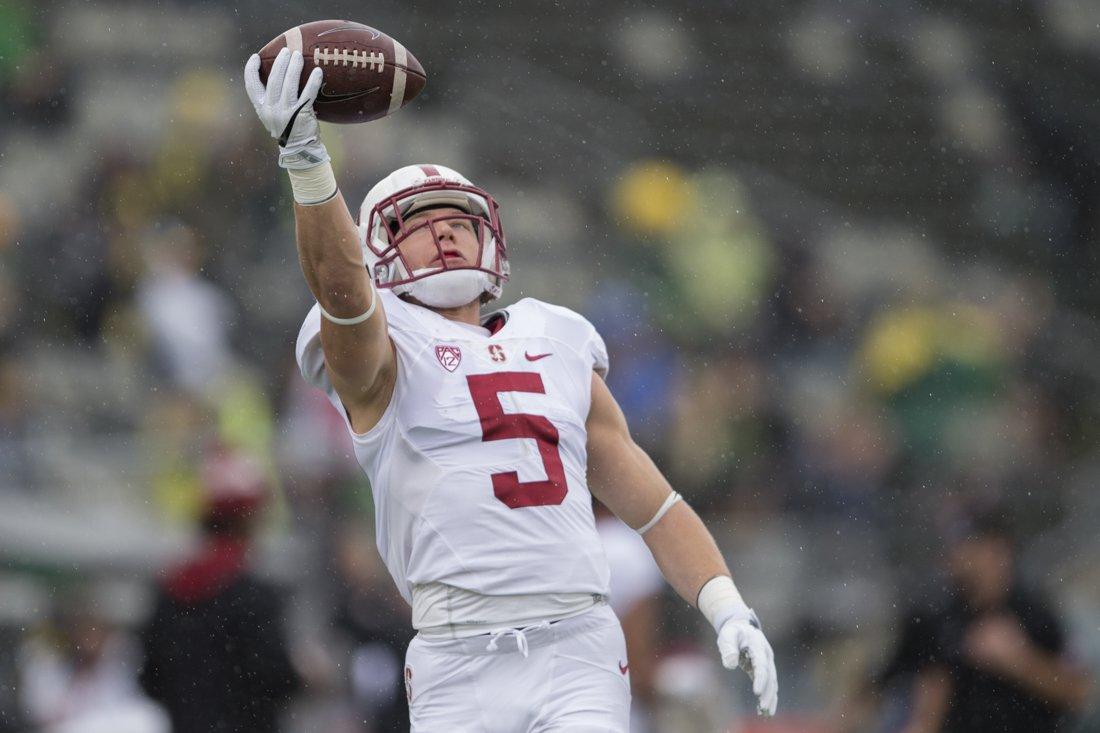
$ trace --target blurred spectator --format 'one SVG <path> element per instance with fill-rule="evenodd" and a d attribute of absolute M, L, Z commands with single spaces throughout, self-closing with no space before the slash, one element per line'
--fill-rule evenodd
<path fill-rule="evenodd" d="M 19 233 L 20 224 L 16 208 L 9 198 L 0 191 L 0 349 L 4 348 L 6 344 L 14 338 L 13 327 L 16 321 L 20 305 L 19 291 L 16 287 L 14 272 L 12 250 Z"/>
<path fill-rule="evenodd" d="M 29 126 L 57 135 L 61 133 L 71 114 L 70 96 L 75 80 L 70 70 L 58 61 L 56 56 L 43 50 L 31 50 L 13 70 L 5 96 L 14 116 L 26 122 Z"/>
<path fill-rule="evenodd" d="M 729 729 L 730 713 L 735 706 L 724 671 L 714 662 L 709 648 L 694 644 L 671 650 L 662 660 L 654 675 L 654 683 L 657 699 L 653 729 L 659 733 L 716 731 Z"/>
<path fill-rule="evenodd" d="M 642 537 L 616 517 L 601 504 L 596 503 L 597 527 L 610 568 L 610 603 L 623 628 L 626 644 L 632 695 L 630 730 L 634 733 L 648 733 L 654 730 L 653 708 L 656 702 L 655 673 L 662 644 L 661 631 L 661 593 L 666 586 L 663 577 Z"/>
<path fill-rule="evenodd" d="M 251 544 L 254 523 L 267 497 L 266 477 L 258 464 L 240 455 L 221 453 L 213 456 L 204 473 L 207 501 L 203 523 L 203 543 L 197 555 L 170 573 L 167 582 L 158 590 L 154 613 L 142 633 L 145 661 L 140 680 L 147 692 L 168 710 L 174 733 L 256 732 L 277 732 L 279 714 L 300 682 L 291 663 L 283 630 L 283 604 L 281 591 L 249 573 L 247 553 Z"/>
<path fill-rule="evenodd" d="M 1000 517 L 988 514 L 974 518 L 958 529 L 948 555 L 952 590 L 943 607 L 908 623 L 893 666 L 895 671 L 910 669 L 916 672 L 912 688 L 912 712 L 904 733 L 1031 733 L 1069 730 L 1069 717 L 1085 708 L 1091 680 L 1066 659 L 1064 632 L 1046 597 L 1022 586 L 1016 572 L 1012 538 Z"/>
<path fill-rule="evenodd" d="M 229 331 L 234 319 L 234 307 L 222 290 L 200 275 L 201 251 L 194 232 L 183 224 L 172 224 L 150 233 L 148 272 L 139 286 L 138 301 L 153 341 L 158 364 L 171 382 L 180 389 L 201 396 L 220 386 L 234 362 L 229 345 Z"/>
<path fill-rule="evenodd" d="M 370 535 L 357 527 L 342 532 L 337 549 L 337 569 L 342 581 L 337 602 L 336 626 L 350 644 L 350 700 L 358 733 L 391 733 L 409 730 L 408 709 L 404 676 L 405 652 L 413 636 L 409 608 L 397 592 L 378 556 Z"/>
<path fill-rule="evenodd" d="M 23 375 L 18 362 L 14 360 L 9 360 L 0 355 L 0 487 L 8 487 L 20 490 L 27 490 L 31 482 L 31 461 L 27 448 L 27 437 L 29 432 L 28 403 Z"/>
<path fill-rule="evenodd" d="M 126 292 L 120 285 L 119 271 L 108 258 L 109 241 L 98 227 L 89 227 L 86 219 L 75 212 L 68 212 L 67 216 L 56 222 L 53 246 L 58 260 L 67 263 L 63 268 L 42 268 L 42 263 L 34 255 L 39 242 L 29 242 L 21 248 L 27 271 L 22 286 L 35 295 L 35 307 L 41 307 L 59 326 L 63 324 L 87 343 L 94 342 L 102 333 L 104 321 L 115 302 L 112 298 Z"/>
<path fill-rule="evenodd" d="M 142 694 L 136 682 L 137 654 L 131 639 L 113 629 L 107 620 L 96 615 L 91 604 L 84 598 L 63 598 L 60 603 L 53 631 L 31 640 L 25 648 L 21 666 L 21 692 L 27 716 L 43 733 L 168 733 L 168 722 L 163 713 Z"/>

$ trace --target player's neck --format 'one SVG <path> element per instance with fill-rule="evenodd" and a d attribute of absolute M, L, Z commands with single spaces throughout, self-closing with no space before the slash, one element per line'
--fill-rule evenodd
<path fill-rule="evenodd" d="M 480 308 L 481 304 L 479 298 L 465 305 L 452 308 L 447 308 L 428 306 L 418 302 L 417 303 L 437 313 L 447 319 L 476 326 L 480 325 Z"/>

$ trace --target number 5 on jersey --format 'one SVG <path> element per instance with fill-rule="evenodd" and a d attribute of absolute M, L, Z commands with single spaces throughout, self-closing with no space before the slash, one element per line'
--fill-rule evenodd
<path fill-rule="evenodd" d="M 555 426 L 544 416 L 521 413 L 505 413 L 499 399 L 500 392 L 527 392 L 544 394 L 545 390 L 541 375 L 534 372 L 499 372 L 466 377 L 482 429 L 484 442 L 514 439 L 532 439 L 536 441 L 547 479 L 538 481 L 520 482 L 516 470 L 491 474 L 494 495 L 511 509 L 562 504 L 567 494 L 566 477 L 558 448 L 559 434 Z"/>

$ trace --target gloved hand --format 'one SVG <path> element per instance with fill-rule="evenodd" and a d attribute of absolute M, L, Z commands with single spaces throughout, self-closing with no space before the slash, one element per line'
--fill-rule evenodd
<path fill-rule="evenodd" d="M 258 53 L 248 59 L 244 71 L 244 80 L 247 93 L 261 121 L 280 146 L 279 166 L 289 169 L 304 169 L 313 167 L 329 160 L 329 156 L 319 137 L 319 127 L 313 105 L 323 80 L 323 71 L 319 68 L 313 69 L 300 96 L 298 92 L 298 83 L 304 62 L 301 52 L 283 48 L 274 61 L 265 87 L 258 76 L 261 63 Z"/>
<path fill-rule="evenodd" d="M 732 617 L 721 626 L 717 641 L 723 666 L 730 670 L 740 667 L 746 671 L 753 683 L 753 692 L 758 700 L 758 712 L 763 715 L 771 716 L 775 714 L 778 696 L 778 683 L 772 648 L 763 633 L 755 613 L 749 610 L 747 616 L 741 615 Z"/>

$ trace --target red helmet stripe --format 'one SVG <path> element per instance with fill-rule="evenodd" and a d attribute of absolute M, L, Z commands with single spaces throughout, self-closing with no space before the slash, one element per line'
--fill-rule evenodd
<path fill-rule="evenodd" d="M 429 177 L 441 177 L 441 173 L 439 171 L 435 166 L 431 165 L 421 165 L 420 167 L 424 174 Z"/>

